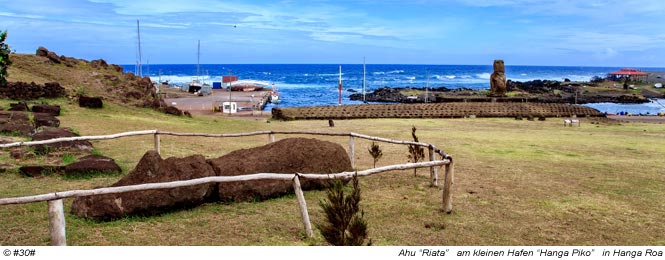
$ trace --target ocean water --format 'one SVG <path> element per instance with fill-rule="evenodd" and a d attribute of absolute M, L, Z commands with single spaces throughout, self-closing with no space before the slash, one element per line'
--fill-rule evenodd
<path fill-rule="evenodd" d="M 338 99 L 339 65 L 326 64 L 201 64 L 199 75 L 207 82 L 220 82 L 222 76 L 231 74 L 237 76 L 241 80 L 258 80 L 274 83 L 282 98 L 281 107 L 337 105 Z M 365 74 L 366 90 L 370 92 L 377 88 L 387 87 L 424 87 L 429 83 L 430 87 L 489 89 L 489 79 L 493 69 L 491 65 L 411 65 L 367 64 Z M 553 66 L 506 66 L 506 75 L 508 79 L 516 81 L 543 79 L 562 81 L 567 78 L 573 81 L 588 81 L 595 76 L 605 76 L 607 73 L 621 69 L 617 67 L 575 67 Z M 187 84 L 197 77 L 197 64 L 179 64 L 177 65 L 151 65 L 142 67 L 144 75 L 149 75 L 153 81 L 167 81 L 172 84 Z M 359 104 L 359 101 L 350 101 L 349 96 L 354 93 L 350 89 L 360 92 L 362 88 L 363 72 L 363 64 L 342 64 L 343 104 Z M 135 72 L 135 65 L 124 65 L 125 72 Z M 601 111 L 617 110 L 608 104 L 601 107 Z M 665 68 L 643 68 L 647 71 L 665 71 Z M 652 107 L 651 113 L 656 112 Z M 639 107 L 635 111 L 641 111 Z"/>

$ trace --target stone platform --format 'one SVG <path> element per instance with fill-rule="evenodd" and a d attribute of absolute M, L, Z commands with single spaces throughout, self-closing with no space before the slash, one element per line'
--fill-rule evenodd
<path fill-rule="evenodd" d="M 286 108 L 274 108 L 272 112 L 273 118 L 284 120 L 323 119 L 350 119 L 373 118 L 452 118 L 475 117 L 530 117 L 568 117 L 572 116 L 583 117 L 589 116 L 594 117 L 604 117 L 605 115 L 597 110 L 583 106 L 553 103 L 500 102 L 452 102 L 448 103 L 408 104 L 378 104 L 333 106 Z"/>

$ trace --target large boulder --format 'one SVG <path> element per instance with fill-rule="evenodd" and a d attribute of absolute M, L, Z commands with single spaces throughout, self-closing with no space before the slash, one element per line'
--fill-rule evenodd
<path fill-rule="evenodd" d="M 71 176 L 75 176 L 88 174 L 95 173 L 114 174 L 118 174 L 122 172 L 122 170 L 115 161 L 111 158 L 99 155 L 88 155 L 79 159 L 78 161 L 68 165 L 64 167 L 65 175 Z"/>
<path fill-rule="evenodd" d="M 9 134 L 17 134 L 26 136 L 31 134 L 36 130 L 33 124 L 30 120 L 27 112 L 11 111 L 0 111 L 0 133 Z"/>
<path fill-rule="evenodd" d="M 57 105 L 55 106 L 48 105 L 42 104 L 36 104 L 31 107 L 32 112 L 39 113 L 45 113 L 49 114 L 53 116 L 60 116 L 61 107 Z"/>
<path fill-rule="evenodd" d="M 54 116 L 50 114 L 44 113 L 33 113 L 35 127 L 38 128 L 43 126 L 52 127 L 59 127 L 61 121 Z"/>
<path fill-rule="evenodd" d="M 260 147 L 235 151 L 216 159 L 207 160 L 213 167 L 217 176 L 233 176 L 260 173 L 281 173 L 288 174 L 301 173 L 305 174 L 310 173 L 326 174 L 343 172 L 352 170 L 351 162 L 344 148 L 338 144 L 315 139 L 299 138 L 288 138 Z M 254 180 L 250 181 L 219 183 L 218 188 L 219 199 L 223 201 L 241 201 L 262 200 L 276 197 L 293 192 L 292 182 L 288 180 Z M 304 190 L 325 188 L 326 180 L 310 180 L 302 177 L 301 185 Z"/>
<path fill-rule="evenodd" d="M 36 152 L 41 153 L 46 152 L 51 149 L 75 149 L 83 151 L 93 151 L 93 146 L 89 141 L 79 140 L 77 141 L 68 141 L 49 144 L 43 145 L 35 145 L 34 147 Z M 47 128 L 42 131 L 35 133 L 32 137 L 32 141 L 39 141 L 65 137 L 75 137 L 79 135 L 66 128 Z"/>
<path fill-rule="evenodd" d="M 79 106 L 81 107 L 94 108 L 102 108 L 103 106 L 102 98 L 100 97 L 91 97 L 80 95 L 79 98 Z"/>
<path fill-rule="evenodd" d="M 36 56 L 47 57 L 49 50 L 46 48 L 42 46 L 41 46 L 37 48 L 36 55 L 38 55 Z"/>
<path fill-rule="evenodd" d="M 26 112 L 30 110 L 25 102 L 19 102 L 17 103 L 10 103 L 10 108 L 7 110 L 12 111 L 21 111 Z"/>
<path fill-rule="evenodd" d="M 190 208 L 204 203 L 213 193 L 214 185 L 210 183 L 186 187 L 138 191 L 115 194 L 97 195 L 81 197 L 76 198 L 72 205 L 72 213 L 78 216 L 98 220 L 111 220 L 132 215 L 140 215 L 145 216 L 158 214 L 181 208 Z M 183 158 L 168 158 L 164 160 L 154 151 L 148 151 L 141 159 L 134 170 L 110 187 L 114 187 L 149 183 L 166 182 L 214 176 L 215 172 L 202 155 L 195 155 Z"/>

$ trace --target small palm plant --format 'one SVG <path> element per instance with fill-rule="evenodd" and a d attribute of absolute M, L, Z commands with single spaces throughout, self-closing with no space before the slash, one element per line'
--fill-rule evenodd
<path fill-rule="evenodd" d="M 368 151 L 373 158 L 373 168 L 376 168 L 376 164 L 378 161 L 382 156 L 382 151 L 379 145 L 373 142 L 372 142 L 371 146 L 368 150 Z"/>
<path fill-rule="evenodd" d="M 414 145 L 408 145 L 409 153 L 408 157 L 410 161 L 414 163 L 418 163 L 420 161 L 425 157 L 424 153 L 424 149 L 422 146 Z M 414 140 L 414 142 L 419 142 L 418 138 L 416 135 L 416 130 L 417 130 L 415 126 L 412 126 L 412 136 Z M 414 168 L 414 176 L 418 175 L 417 174 L 417 168 Z"/>

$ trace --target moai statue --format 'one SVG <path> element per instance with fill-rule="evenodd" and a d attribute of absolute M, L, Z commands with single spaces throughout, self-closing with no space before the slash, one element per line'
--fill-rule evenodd
<path fill-rule="evenodd" d="M 494 60 L 493 67 L 494 71 L 490 78 L 490 82 L 491 90 L 490 96 L 495 97 L 504 97 L 506 93 L 506 81 L 504 61 L 502 60 Z"/>

